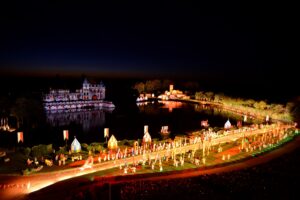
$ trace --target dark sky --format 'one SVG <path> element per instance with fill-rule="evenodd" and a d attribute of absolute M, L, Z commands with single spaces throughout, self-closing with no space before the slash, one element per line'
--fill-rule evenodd
<path fill-rule="evenodd" d="M 298 66 L 291 62 L 293 52 L 291 51 L 298 24 L 295 19 L 295 6 L 281 3 L 264 4 L 217 2 L 193 4 L 189 1 L 183 1 L 154 4 L 150 1 L 139 1 L 143 3 L 106 5 L 108 4 L 80 3 L 72 1 L 52 1 L 48 3 L 40 1 L 32 3 L 25 1 L 16 2 L 12 1 L 11 5 L 1 5 L 0 16 L 1 35 L 0 42 L 0 60 L 1 74 L 49 76 L 57 74 L 78 76 L 82 74 L 97 76 L 151 77 L 175 77 L 203 79 L 212 81 L 223 80 L 242 82 L 251 79 L 263 84 L 266 80 L 278 84 L 278 79 L 286 78 L 292 70 L 292 80 L 296 78 L 293 65 Z"/>

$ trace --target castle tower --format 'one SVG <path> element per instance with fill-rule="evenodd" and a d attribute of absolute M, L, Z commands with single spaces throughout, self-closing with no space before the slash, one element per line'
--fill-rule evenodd
<path fill-rule="evenodd" d="M 169 91 L 172 95 L 173 88 L 174 90 L 174 85 L 170 84 L 172 85 L 169 85 Z"/>
<path fill-rule="evenodd" d="M 82 99 L 84 100 L 88 100 L 89 98 L 89 85 L 90 85 L 86 78 L 85 78 L 83 83 L 82 92 Z"/>

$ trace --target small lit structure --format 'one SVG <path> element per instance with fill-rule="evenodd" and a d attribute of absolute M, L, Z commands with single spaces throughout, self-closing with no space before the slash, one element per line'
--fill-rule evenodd
<path fill-rule="evenodd" d="M 109 128 L 105 128 L 104 131 L 104 136 L 105 138 L 109 137 Z"/>
<path fill-rule="evenodd" d="M 242 127 L 242 121 L 239 120 L 237 123 L 237 127 L 239 128 Z"/>
<path fill-rule="evenodd" d="M 3 129 L 5 131 L 10 129 L 9 125 L 8 124 L 8 118 L 1 118 L 0 123 L 0 130 Z"/>
<path fill-rule="evenodd" d="M 159 132 L 163 135 L 167 135 L 171 133 L 170 132 L 168 129 L 168 126 L 162 126 L 161 128 L 161 132 Z"/>
<path fill-rule="evenodd" d="M 75 136 L 74 139 L 72 143 L 71 144 L 71 151 L 74 152 L 80 152 L 81 150 L 81 146 L 79 142 L 76 138 Z"/>
<path fill-rule="evenodd" d="M 224 126 L 225 129 L 230 129 L 231 128 L 231 124 L 229 120 L 230 119 L 228 119 Z"/>
<path fill-rule="evenodd" d="M 150 99 L 148 98 L 154 98 L 155 96 L 153 92 L 153 94 L 149 93 L 143 94 L 142 92 L 137 99 L 136 101 L 138 102 L 141 101 L 146 101 Z"/>
<path fill-rule="evenodd" d="M 245 123 L 247 120 L 247 115 L 246 116 L 245 114 L 243 119 Z"/>
<path fill-rule="evenodd" d="M 209 120 L 202 120 L 201 122 L 201 126 L 206 127 L 208 127 L 209 126 L 208 121 Z"/>
<path fill-rule="evenodd" d="M 137 152 L 139 147 L 138 141 L 135 141 L 133 145 L 134 151 Z"/>
<path fill-rule="evenodd" d="M 144 134 L 148 132 L 148 125 L 144 125 Z"/>
<path fill-rule="evenodd" d="M 17 141 L 18 143 L 21 142 L 23 143 L 24 141 L 23 132 L 18 132 L 17 135 Z"/>
<path fill-rule="evenodd" d="M 150 132 L 146 132 L 145 134 L 144 132 L 143 141 L 143 147 L 144 145 L 147 149 L 148 148 L 152 141 L 151 137 L 149 133 Z"/>
<path fill-rule="evenodd" d="M 269 115 L 267 115 L 266 117 L 266 121 L 268 124 L 269 120 Z"/>
<path fill-rule="evenodd" d="M 180 99 L 190 99 L 190 96 L 187 95 L 182 92 L 184 91 L 176 90 L 174 89 L 174 85 L 169 85 L 169 92 L 168 90 L 166 91 L 162 94 L 157 97 L 160 99 L 164 100 L 175 99 L 173 100 Z"/>
<path fill-rule="evenodd" d="M 169 89 L 170 93 L 172 93 L 174 88 L 174 85 L 170 84 L 172 85 L 169 85 Z"/>
<path fill-rule="evenodd" d="M 105 128 L 104 131 L 104 138 L 106 138 L 106 142 L 107 144 L 107 139 L 109 136 L 109 128 Z"/>
<path fill-rule="evenodd" d="M 111 136 L 108 142 L 108 148 L 111 149 L 117 149 L 118 147 L 117 141 L 114 135 L 111 135 Z"/>

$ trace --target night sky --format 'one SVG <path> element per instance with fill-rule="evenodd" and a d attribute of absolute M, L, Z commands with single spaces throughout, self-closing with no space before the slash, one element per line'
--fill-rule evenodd
<path fill-rule="evenodd" d="M 282 89 L 287 86 L 296 84 L 296 77 L 295 69 L 298 65 L 292 61 L 297 25 L 296 21 L 295 6 L 281 3 L 261 4 L 218 2 L 192 4 L 189 0 L 179 3 L 174 1 L 156 4 L 149 1 L 141 3 L 123 4 L 112 4 L 78 3 L 71 1 L 51 1 L 51 3 L 21 1 L 10 5 L 2 5 L 0 15 L 0 59 L 1 75 L 10 76 L 51 76 L 58 75 L 79 76 L 83 74 L 93 76 L 107 77 L 160 78 L 170 78 L 199 79 L 214 82 L 237 84 L 254 83 L 258 85 L 266 85 L 270 88 L 278 87 Z"/>

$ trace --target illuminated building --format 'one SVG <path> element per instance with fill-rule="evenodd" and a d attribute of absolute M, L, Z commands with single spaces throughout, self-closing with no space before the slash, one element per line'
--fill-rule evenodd
<path fill-rule="evenodd" d="M 105 87 L 103 83 L 97 84 L 93 84 L 89 82 L 85 78 L 81 89 L 78 89 L 74 92 L 70 92 L 70 90 L 58 89 L 57 90 L 51 89 L 49 93 L 44 96 L 44 108 L 47 110 L 52 110 L 71 109 L 75 109 L 87 107 L 115 107 L 112 102 L 104 101 L 105 97 Z"/>

